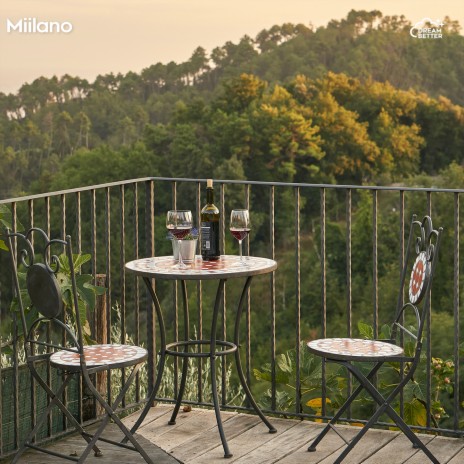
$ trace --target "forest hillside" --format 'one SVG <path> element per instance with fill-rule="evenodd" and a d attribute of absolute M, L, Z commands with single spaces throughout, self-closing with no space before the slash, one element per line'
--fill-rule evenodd
<path fill-rule="evenodd" d="M 227 42 L 209 52 L 198 46 L 185 63 L 156 63 L 137 73 L 99 75 L 93 83 L 75 76 L 41 77 L 21 87 L 17 94 L 0 94 L 0 197 L 150 175 L 218 177 L 310 182 L 387 183 L 421 172 L 435 174 L 454 161 L 461 163 L 464 150 L 464 40 L 458 23 L 446 17 L 442 40 L 415 40 L 409 33 L 412 24 L 402 16 L 383 16 L 380 11 L 353 11 L 344 19 L 316 29 L 309 25 L 285 23 L 262 31 L 254 38 L 245 35 L 238 43 Z"/>

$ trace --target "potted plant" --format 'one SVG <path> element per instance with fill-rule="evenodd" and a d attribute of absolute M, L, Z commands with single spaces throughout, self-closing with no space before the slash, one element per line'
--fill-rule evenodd
<path fill-rule="evenodd" d="M 196 252 L 199 233 L 197 228 L 193 227 L 189 234 L 179 241 L 175 239 L 169 232 L 168 239 L 171 240 L 173 249 L 173 256 L 176 261 L 178 261 L 178 250 L 179 244 L 181 247 L 181 252 L 183 261 L 187 263 L 192 263 L 195 259 L 195 252 Z"/>

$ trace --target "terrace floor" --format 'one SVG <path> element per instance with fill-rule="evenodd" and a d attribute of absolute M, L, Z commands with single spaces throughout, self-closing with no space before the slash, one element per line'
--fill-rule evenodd
<path fill-rule="evenodd" d="M 321 425 L 313 422 L 272 418 L 272 423 L 278 430 L 276 434 L 269 434 L 266 428 L 258 418 L 252 415 L 229 412 L 222 413 L 225 431 L 233 457 L 227 460 L 223 459 L 223 451 L 217 429 L 214 411 L 194 408 L 191 412 L 180 412 L 176 424 L 170 427 L 167 423 L 173 406 L 159 405 L 150 411 L 137 435 L 141 443 L 157 464 L 174 464 L 178 462 L 192 464 L 228 463 L 247 464 L 269 463 L 290 464 L 332 464 L 344 445 L 343 441 L 332 431 L 325 437 L 315 453 L 306 452 L 308 443 L 320 430 Z M 412 448 L 410 442 L 399 432 L 380 430 L 370 430 L 343 462 L 347 464 L 403 464 L 422 464 L 429 462 L 423 453 Z M 460 439 L 421 435 L 422 439 L 442 464 L 464 464 L 464 440 Z M 146 462 L 136 453 L 102 443 L 104 455 L 99 458 L 89 457 L 86 462 L 103 464 L 126 463 L 141 463 Z M 72 436 L 51 445 L 51 449 L 65 453 L 80 452 L 83 447 L 83 441 L 80 437 Z M 24 454 L 20 462 L 26 464 L 41 464 L 62 463 L 63 460 L 37 452 L 29 452 Z M 350 426 L 341 426 L 346 439 L 354 436 L 360 428 Z M 138 414 L 124 418 L 125 425 L 132 425 Z"/>

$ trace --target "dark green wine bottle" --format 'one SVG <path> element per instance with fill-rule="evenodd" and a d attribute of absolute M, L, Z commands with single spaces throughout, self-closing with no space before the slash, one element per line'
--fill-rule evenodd
<path fill-rule="evenodd" d="M 220 257 L 220 243 L 219 238 L 220 216 L 219 209 L 214 204 L 214 192 L 212 179 L 207 179 L 206 200 L 207 203 L 201 211 L 201 252 L 203 260 L 209 261 L 214 260 L 218 260 Z"/>

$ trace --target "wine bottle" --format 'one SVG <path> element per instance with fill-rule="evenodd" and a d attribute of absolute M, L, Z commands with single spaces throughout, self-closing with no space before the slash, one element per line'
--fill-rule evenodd
<path fill-rule="evenodd" d="M 219 209 L 214 204 L 214 198 L 213 179 L 207 179 L 206 200 L 206 204 L 201 211 L 200 220 L 201 218 L 201 252 L 203 260 L 209 261 L 214 260 L 218 260 L 220 257 L 220 242 L 219 238 L 220 216 Z"/>

